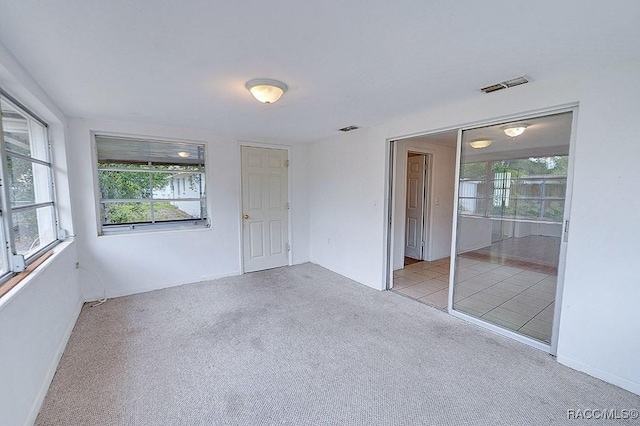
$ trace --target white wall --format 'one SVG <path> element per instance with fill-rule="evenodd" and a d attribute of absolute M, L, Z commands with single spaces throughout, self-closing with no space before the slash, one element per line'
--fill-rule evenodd
<path fill-rule="evenodd" d="M 541 236 L 560 237 L 562 233 L 562 225 L 553 223 L 540 223 L 504 220 L 498 225 L 494 219 L 467 215 L 458 215 L 459 226 L 458 231 L 457 253 L 463 253 L 480 249 L 491 245 L 493 227 L 498 226 L 502 228 L 502 236 L 506 238 L 514 237 L 519 238 L 532 235 Z"/>
<path fill-rule="evenodd" d="M 83 248 L 79 253 L 84 297 L 88 300 L 126 295 L 177 285 L 239 274 L 241 270 L 240 239 L 240 151 L 238 137 L 217 134 L 205 130 L 176 128 L 140 123 L 71 119 L 70 124 L 70 163 L 72 167 L 71 190 L 74 201 L 78 244 Z M 188 229 L 98 236 L 94 170 L 92 151 L 91 131 L 106 132 L 204 142 L 207 146 L 207 199 L 211 225 L 209 229 Z M 308 262 L 308 196 L 306 192 L 307 175 L 306 170 L 307 153 L 305 147 L 293 146 L 291 157 L 291 173 L 292 250 L 294 263 Z"/>
<path fill-rule="evenodd" d="M 636 305 L 640 297 L 639 277 L 631 257 L 640 251 L 640 237 L 634 213 L 638 211 L 640 199 L 629 195 L 634 193 L 632 173 L 640 155 L 640 145 L 628 125 L 638 120 L 640 91 L 635 79 L 640 72 L 640 63 L 625 69 L 611 69 L 581 80 L 531 83 L 525 86 L 488 95 L 476 94 L 469 101 L 440 106 L 415 116 L 316 142 L 311 146 L 311 202 L 310 227 L 312 261 L 377 289 L 383 289 L 386 239 L 385 202 L 385 183 L 387 179 L 387 140 L 490 120 L 511 118 L 518 115 L 580 101 L 575 149 L 575 189 L 573 195 L 571 233 L 569 243 L 559 339 L 558 360 L 638 393 L 640 389 L 640 310 Z"/>
<path fill-rule="evenodd" d="M 0 424 L 5 425 L 31 424 L 35 419 L 82 306 L 82 299 L 78 283 L 77 272 L 74 265 L 77 258 L 76 247 L 73 242 L 67 242 L 54 248 L 56 253 L 16 287 L 3 297 L 0 303 Z"/>
<path fill-rule="evenodd" d="M 291 173 L 293 177 L 290 183 L 291 189 L 291 198 L 290 202 L 291 208 L 292 234 L 290 237 L 292 252 L 292 260 L 293 264 L 298 264 L 310 261 L 309 228 L 309 144 L 293 145 L 291 153 L 290 163 Z"/>
<path fill-rule="evenodd" d="M 432 157 L 430 191 L 427 192 L 428 200 L 431 210 L 431 216 L 425 231 L 428 256 L 425 260 L 436 260 L 450 255 L 455 179 L 455 168 L 456 154 L 455 147 L 451 147 L 428 142 L 428 137 L 423 138 L 414 138 L 398 141 L 396 151 L 396 171 L 394 179 L 395 192 L 394 203 L 394 270 L 404 268 L 404 253 L 406 226 L 406 171 L 408 151 L 417 151 L 429 153 Z"/>
<path fill-rule="evenodd" d="M 516 221 L 513 226 L 513 236 L 517 238 L 529 236 L 533 235 L 536 236 L 561 237 L 563 225 L 559 223 L 544 223 L 526 222 Z"/>
<path fill-rule="evenodd" d="M 640 145 L 634 131 L 628 128 L 628 123 L 637 123 L 640 112 L 640 87 L 637 83 L 640 66 L 600 74 L 584 81 L 578 121 L 578 141 L 576 145 L 573 196 L 558 351 L 559 361 L 622 386 L 640 394 L 640 275 L 637 268 L 636 259 L 640 250 L 640 228 L 637 220 L 640 207 L 636 182 L 636 173 L 640 156 Z"/>
<path fill-rule="evenodd" d="M 74 265 L 77 259 L 76 245 L 71 241 L 55 247 L 55 254 L 30 275 L 0 299 L 0 425 L 15 425 L 30 424 L 34 421 L 76 320 L 78 316 L 82 301 L 77 274 Z M 73 233 L 70 198 L 67 183 L 67 166 L 65 146 L 65 116 L 0 43 L 0 86 L 50 124 L 49 134 L 52 145 L 54 171 L 60 225 Z"/>
<path fill-rule="evenodd" d="M 353 133 L 356 137 L 349 134 L 342 134 L 334 138 L 311 144 L 309 156 L 310 230 L 311 261 L 326 267 L 340 274 L 377 289 L 382 289 L 383 257 L 381 249 L 384 243 L 381 225 L 384 217 L 384 194 L 387 174 L 385 174 L 385 143 L 376 143 L 377 135 L 366 128 Z"/>
<path fill-rule="evenodd" d="M 458 218 L 459 225 L 457 233 L 457 253 L 464 253 L 470 251 L 477 250 L 491 245 L 493 221 L 489 218 L 464 215 L 459 215 Z"/>

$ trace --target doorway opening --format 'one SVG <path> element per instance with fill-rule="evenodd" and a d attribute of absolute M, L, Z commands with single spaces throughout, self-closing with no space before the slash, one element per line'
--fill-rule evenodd
<path fill-rule="evenodd" d="M 393 187 L 392 191 L 394 195 L 392 214 L 394 231 L 392 244 L 394 251 L 392 266 L 393 274 L 391 286 L 395 292 L 443 310 L 447 310 L 449 274 L 449 261 L 451 242 L 451 231 L 454 197 L 457 130 L 445 132 L 398 140 L 394 142 Z"/>

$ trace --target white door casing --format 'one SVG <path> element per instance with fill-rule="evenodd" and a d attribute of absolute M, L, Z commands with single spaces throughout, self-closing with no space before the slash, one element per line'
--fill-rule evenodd
<path fill-rule="evenodd" d="M 408 156 L 407 165 L 407 185 L 406 210 L 405 256 L 415 259 L 422 260 L 423 250 L 424 201 L 425 167 L 426 155 Z"/>
<path fill-rule="evenodd" d="M 243 254 L 244 272 L 249 272 L 273 268 L 288 265 L 289 256 L 288 227 L 288 154 L 286 150 L 241 146 L 242 195 L 243 235 Z"/>

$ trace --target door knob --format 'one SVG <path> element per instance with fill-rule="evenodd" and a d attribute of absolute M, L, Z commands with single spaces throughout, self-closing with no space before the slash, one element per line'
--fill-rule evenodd
<path fill-rule="evenodd" d="M 245 214 L 243 215 L 243 219 L 249 219 L 249 215 Z"/>

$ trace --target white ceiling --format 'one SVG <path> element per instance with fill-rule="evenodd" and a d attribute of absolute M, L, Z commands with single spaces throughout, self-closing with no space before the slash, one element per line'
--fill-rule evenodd
<path fill-rule="evenodd" d="M 462 137 L 463 141 L 462 148 L 463 162 L 484 161 L 501 159 L 535 157 L 540 156 L 568 155 L 571 137 L 572 113 L 563 113 L 513 122 L 513 124 L 523 124 L 527 125 L 525 132 L 519 136 L 512 138 L 506 135 L 503 130 L 504 124 L 483 127 L 464 131 Z M 474 149 L 468 143 L 477 139 L 491 140 L 492 144 L 486 148 Z"/>
<path fill-rule="evenodd" d="M 535 80 L 530 84 L 640 58 L 640 0 L 612 1 L 539 0 L 534 2 L 506 0 L 470 1 L 358 1 L 328 0 L 313 2 L 277 0 L 269 1 L 159 0 L 48 0 L 0 0 L 0 39 L 69 117 L 104 118 L 211 129 L 218 132 L 294 142 L 314 140 L 336 134 L 336 129 L 352 124 L 368 127 L 396 117 L 413 114 L 442 103 L 482 95 L 477 88 L 525 74 Z M 278 103 L 267 107 L 254 100 L 243 86 L 252 78 L 277 78 L 291 88 Z"/>

